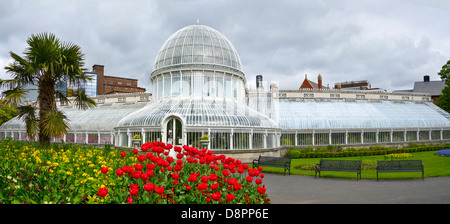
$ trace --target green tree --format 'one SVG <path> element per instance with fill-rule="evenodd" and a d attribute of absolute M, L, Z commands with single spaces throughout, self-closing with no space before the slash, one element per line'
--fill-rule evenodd
<path fill-rule="evenodd" d="M 9 120 L 18 115 L 18 113 L 17 109 L 5 106 L 1 106 L 0 109 L 0 125 Z"/>
<path fill-rule="evenodd" d="M 438 99 L 436 103 L 436 105 L 440 107 L 450 113 L 450 60 L 444 65 L 443 65 L 441 70 L 438 74 L 445 83 L 446 84 L 443 90 L 441 95 Z"/>
<path fill-rule="evenodd" d="M 24 52 L 24 56 L 22 57 L 10 51 L 13 62 L 5 66 L 5 70 L 11 75 L 11 79 L 7 80 L 0 80 L 0 85 L 7 88 L 3 93 L 3 99 L 6 105 L 10 106 L 17 107 L 19 118 L 23 119 L 26 124 L 28 137 L 33 138 L 38 136 L 40 144 L 49 144 L 51 137 L 59 137 L 67 133 L 69 127 L 67 118 L 64 113 L 57 108 L 56 103 L 56 96 L 62 101 L 68 102 L 70 100 L 55 89 L 55 83 L 62 81 L 66 81 L 71 83 L 78 84 L 82 81 L 88 81 L 92 78 L 83 73 L 84 60 L 84 56 L 79 46 L 69 42 L 61 42 L 54 34 L 43 33 L 32 36 L 27 39 L 28 46 Z M 96 106 L 94 101 L 85 95 L 84 91 L 79 90 L 73 99 L 75 105 L 81 109 L 85 109 Z M 38 92 L 38 97 L 35 103 L 24 105 L 20 105 L 27 92 L 24 87 L 28 85 L 33 85 L 37 86 Z"/>

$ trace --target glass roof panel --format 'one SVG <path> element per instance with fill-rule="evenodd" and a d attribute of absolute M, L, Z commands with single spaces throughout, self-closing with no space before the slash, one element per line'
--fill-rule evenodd
<path fill-rule="evenodd" d="M 375 102 L 366 100 L 351 102 L 345 102 L 341 100 L 332 100 L 325 102 L 310 100 L 299 101 L 279 100 L 279 118 L 278 122 L 281 129 L 340 129 L 355 128 L 359 129 L 372 128 L 409 128 L 432 127 L 450 127 L 450 119 L 449 115 L 433 104 L 429 103 L 400 102 L 392 101 L 379 101 Z"/>
<path fill-rule="evenodd" d="M 277 128 L 276 123 L 265 115 L 261 114 L 239 102 L 234 100 L 222 100 L 203 98 L 179 97 L 174 99 L 166 99 L 154 102 L 141 109 L 130 114 L 124 118 L 118 123 L 118 127 L 126 127 L 155 126 L 160 127 L 165 118 L 172 115 L 180 117 L 183 121 L 185 125 L 192 127 L 232 127 L 273 128 Z"/>

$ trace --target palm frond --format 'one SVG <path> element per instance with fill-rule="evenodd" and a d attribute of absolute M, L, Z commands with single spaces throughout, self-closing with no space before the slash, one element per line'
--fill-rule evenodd
<path fill-rule="evenodd" d="M 27 134 L 30 139 L 34 139 L 36 136 L 39 130 L 38 125 L 39 121 L 36 115 L 38 113 L 36 112 L 37 108 L 35 106 L 31 105 L 23 105 L 25 106 L 20 106 L 16 109 L 18 109 L 18 117 L 19 119 L 23 119 L 26 125 L 26 128 Z"/>
<path fill-rule="evenodd" d="M 25 97 L 28 91 L 21 88 L 21 87 L 17 87 L 15 88 L 3 91 L 3 99 L 5 104 L 10 107 L 18 107 L 19 105 Z"/>
<path fill-rule="evenodd" d="M 66 104 L 71 101 L 65 96 L 67 95 L 64 95 L 64 93 L 58 90 L 56 90 L 56 99 L 57 97 L 60 101 L 60 103 L 65 104 Z"/>
<path fill-rule="evenodd" d="M 60 137 L 66 134 L 67 134 L 69 128 L 68 121 L 68 120 L 64 112 L 56 110 L 52 110 L 47 113 L 47 114 L 41 121 L 43 125 L 43 130 L 41 130 L 43 134 L 47 136 Z"/>
<path fill-rule="evenodd" d="M 83 89 L 78 89 L 78 90 L 73 92 L 73 96 L 74 96 L 73 102 L 78 109 L 80 109 L 84 110 L 92 108 L 96 106 L 96 102 L 93 99 L 86 95 Z"/>

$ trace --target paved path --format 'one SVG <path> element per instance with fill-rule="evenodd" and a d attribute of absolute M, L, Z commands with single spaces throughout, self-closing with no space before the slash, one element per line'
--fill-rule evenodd
<path fill-rule="evenodd" d="M 363 179 L 356 181 L 356 179 L 324 178 L 324 177 L 315 179 L 314 176 L 283 175 L 270 173 L 264 173 L 265 176 L 263 182 L 266 186 L 268 195 L 272 204 L 450 204 L 450 177 L 434 177 L 422 179 L 382 180 Z"/>

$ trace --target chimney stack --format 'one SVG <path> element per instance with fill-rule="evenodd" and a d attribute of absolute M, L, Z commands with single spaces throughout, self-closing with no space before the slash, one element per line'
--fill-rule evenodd
<path fill-rule="evenodd" d="M 93 72 L 94 72 L 98 74 L 97 79 L 97 95 L 101 95 L 105 94 L 104 85 L 104 66 L 102 65 L 95 65 L 97 64 L 93 65 Z"/>
<path fill-rule="evenodd" d="M 256 87 L 257 89 L 262 88 L 262 83 L 263 79 L 262 75 L 257 75 L 256 78 Z"/>
<path fill-rule="evenodd" d="M 430 77 L 427 75 L 425 75 L 424 78 L 424 82 L 430 82 Z"/>
<path fill-rule="evenodd" d="M 318 80 L 318 89 L 322 89 L 322 77 L 319 73 Z"/>

